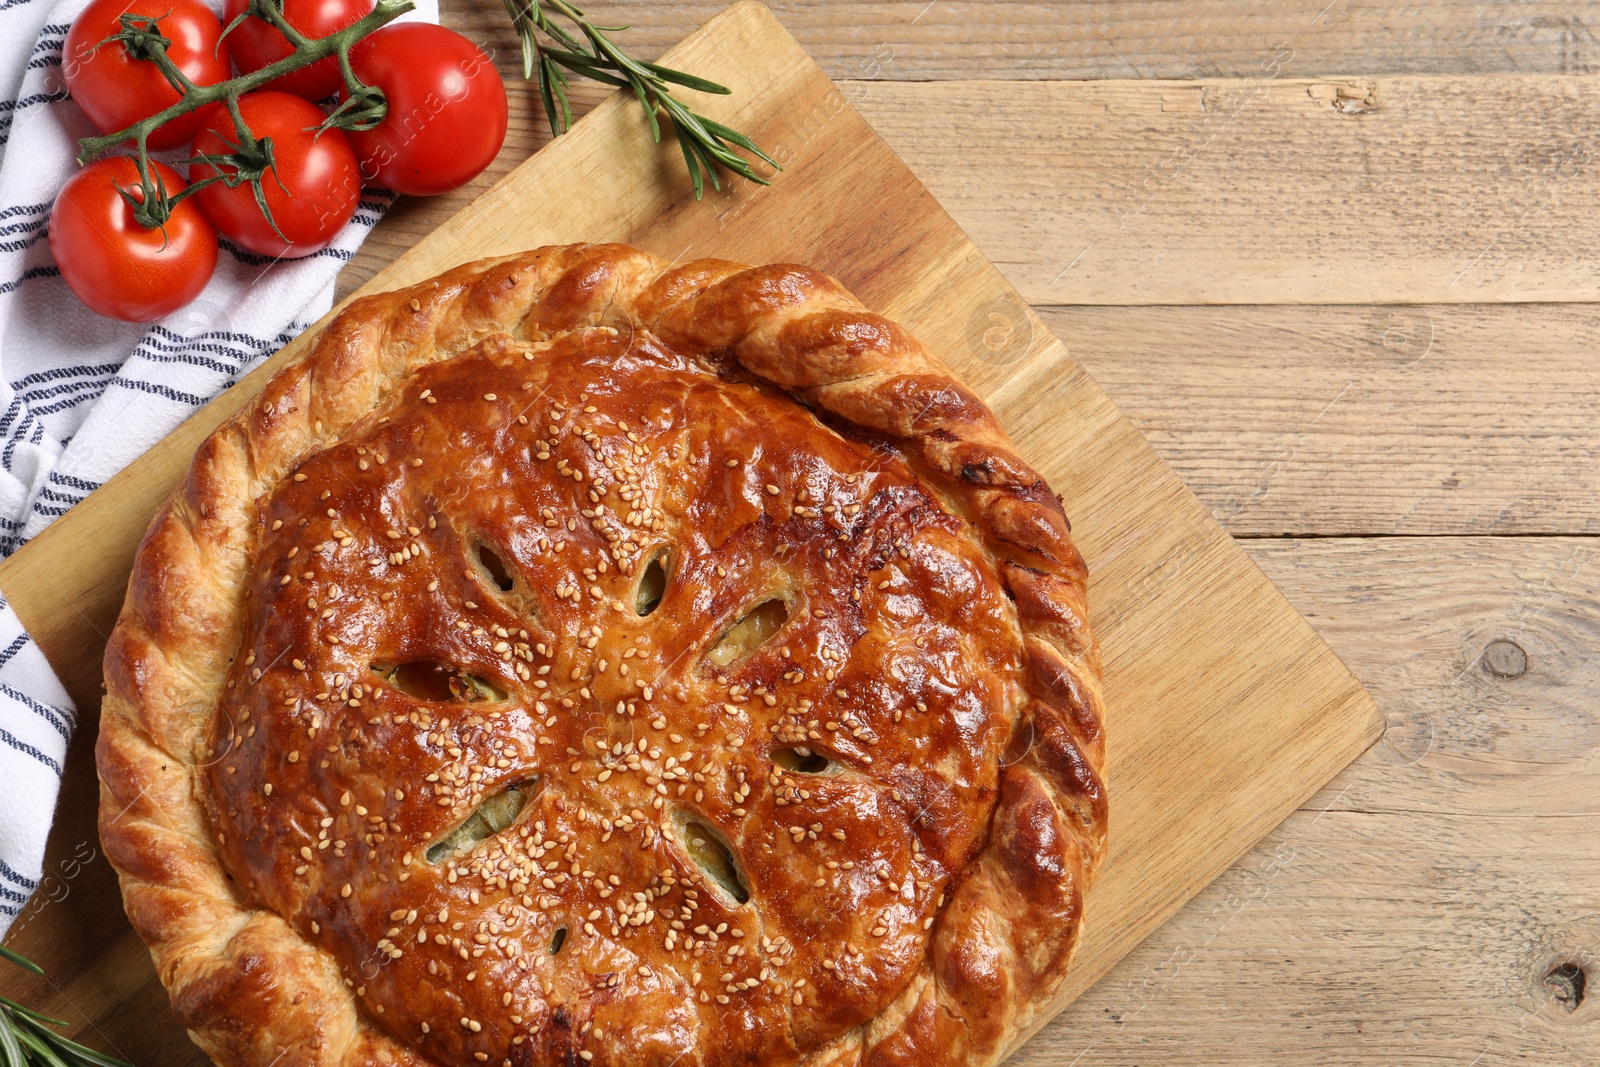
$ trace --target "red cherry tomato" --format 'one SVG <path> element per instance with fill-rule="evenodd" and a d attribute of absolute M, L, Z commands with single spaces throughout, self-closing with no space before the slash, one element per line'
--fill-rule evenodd
<path fill-rule="evenodd" d="M 372 130 L 349 132 L 364 179 L 410 195 L 433 195 L 453 189 L 472 179 L 491 163 L 503 143 L 507 127 L 507 99 L 503 82 L 489 58 L 466 37 L 439 26 L 423 22 L 386 26 L 360 41 L 350 52 L 352 68 L 360 80 L 383 90 L 389 108 L 383 121 Z"/>
<path fill-rule="evenodd" d="M 213 274 L 218 254 L 216 231 L 191 198 L 177 204 L 163 229 L 143 229 L 117 188 L 126 188 L 142 201 L 137 167 L 130 157 L 113 157 L 93 162 L 71 177 L 56 198 L 48 224 L 49 244 L 62 276 L 74 293 L 91 309 L 106 316 L 136 323 L 161 318 L 195 299 Z M 158 174 L 171 195 L 184 190 L 185 183 L 173 169 L 152 160 L 153 176 Z"/>
<path fill-rule="evenodd" d="M 204 85 L 220 83 L 230 76 L 230 57 L 225 43 L 218 49 L 223 27 L 215 14 L 199 0 L 94 0 L 70 26 L 63 49 L 65 79 L 72 97 L 100 132 L 111 134 L 177 103 L 180 94 L 168 83 L 154 62 L 130 55 L 124 42 L 100 43 L 121 30 L 119 15 L 134 13 L 157 19 L 157 31 L 170 42 L 166 54 L 191 81 Z M 151 149 L 176 148 L 192 138 L 200 119 L 192 112 L 169 121 L 151 133 L 146 142 Z"/>
<path fill-rule="evenodd" d="M 248 181 L 231 188 L 216 181 L 195 193 L 201 208 L 222 233 L 248 250 L 269 256 L 306 256 L 326 246 L 353 215 L 362 190 L 354 152 L 342 130 L 330 129 L 318 135 L 314 131 L 326 116 L 306 99 L 280 92 L 256 92 L 240 97 L 240 113 L 256 139 L 270 139 L 274 165 L 262 177 L 261 185 L 274 222 L 290 243 L 286 244 L 263 215 Z M 239 138 L 225 106 L 216 105 L 205 110 L 203 125 L 194 142 L 194 154 L 227 154 Z M 189 177 L 192 183 L 220 172 L 232 176 L 237 170 L 201 162 L 190 164 Z"/>
<path fill-rule="evenodd" d="M 373 0 L 283 0 L 281 10 L 289 24 L 309 38 L 319 39 L 351 25 L 375 9 Z M 252 15 L 244 19 L 227 37 L 233 58 L 241 73 L 252 73 L 290 54 L 294 48 L 277 28 Z M 339 91 L 343 83 L 336 60 L 329 58 L 279 77 L 266 84 L 266 89 L 290 93 L 314 101 L 330 97 Z M 223 22 L 229 25 L 248 9 L 248 0 L 226 0 Z"/>

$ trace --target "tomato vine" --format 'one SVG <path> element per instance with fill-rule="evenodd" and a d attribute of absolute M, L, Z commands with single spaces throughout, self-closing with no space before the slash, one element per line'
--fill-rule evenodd
<path fill-rule="evenodd" d="M 345 86 L 345 98 L 327 117 L 321 127 L 363 132 L 379 125 L 388 110 L 383 91 L 358 79 L 350 64 L 351 46 L 415 7 L 413 0 L 377 0 L 374 10 L 349 26 L 320 38 L 308 38 L 286 20 L 279 0 L 249 0 L 246 10 L 228 26 L 228 31 L 252 15 L 280 31 L 294 49 L 290 54 L 255 71 L 211 85 L 196 84 L 166 54 L 172 42 L 161 33 L 161 16 L 130 12 L 120 15 L 120 29 L 95 47 L 123 47 L 131 57 L 153 63 L 181 98 L 170 106 L 117 131 L 80 140 L 77 160 L 82 165 L 131 140 L 135 145 L 134 161 L 139 177 L 139 192 L 117 188 L 140 226 L 150 230 L 164 226 L 177 202 L 218 181 L 232 188 L 248 182 L 266 221 L 278 232 L 260 183 L 274 164 L 271 137 L 256 138 L 240 113 L 239 96 L 263 87 L 276 78 L 329 58 L 335 58 Z M 237 139 L 228 152 L 198 155 L 192 162 L 208 162 L 218 171 L 173 194 L 151 164 L 147 142 L 152 132 L 173 119 L 219 103 L 227 107 Z"/>

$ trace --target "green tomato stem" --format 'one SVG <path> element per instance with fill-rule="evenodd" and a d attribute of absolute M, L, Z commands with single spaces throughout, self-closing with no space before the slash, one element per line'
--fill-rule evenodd
<path fill-rule="evenodd" d="M 77 162 L 86 164 L 107 151 L 129 140 L 138 142 L 140 159 L 145 157 L 144 143 L 149 134 L 168 121 L 218 102 L 232 101 L 235 114 L 237 98 L 281 76 L 336 55 L 351 94 L 375 91 L 355 79 L 348 62 L 348 51 L 356 42 L 415 7 L 413 0 L 378 0 L 373 11 L 348 27 L 318 39 L 308 39 L 297 33 L 296 50 L 291 54 L 254 72 L 212 85 L 194 85 L 185 78 L 161 47 L 152 48 L 150 58 L 170 80 L 174 74 L 189 86 L 180 100 L 163 110 L 117 132 L 81 139 Z M 277 5 L 270 0 L 261 3 L 262 11 L 277 12 Z M 248 130 L 240 130 L 241 137 L 249 136 Z"/>

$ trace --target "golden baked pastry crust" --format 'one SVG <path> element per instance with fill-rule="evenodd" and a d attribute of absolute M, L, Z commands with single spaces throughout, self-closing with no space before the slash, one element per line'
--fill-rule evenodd
<path fill-rule="evenodd" d="M 705 261 L 675 267 L 627 247 L 578 245 L 472 264 L 410 289 L 355 301 L 243 412 L 212 435 L 144 538 L 107 659 L 100 742 L 101 834 L 178 1018 L 224 1066 L 398 1064 L 990 1064 L 1041 1020 L 1077 942 L 1083 899 L 1106 847 L 1098 651 L 1085 620 L 1085 572 L 1057 497 L 1013 451 L 991 413 L 914 339 L 814 270 Z"/>

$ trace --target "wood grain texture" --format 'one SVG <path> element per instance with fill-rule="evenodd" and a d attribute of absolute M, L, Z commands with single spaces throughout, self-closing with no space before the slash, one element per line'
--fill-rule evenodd
<path fill-rule="evenodd" d="M 378 274 L 372 285 L 388 287 L 424 279 L 467 259 L 573 240 L 625 240 L 672 259 L 700 256 L 806 262 L 836 275 L 868 305 L 902 322 L 992 404 L 1019 446 L 1069 504 L 1077 540 L 1092 570 L 1091 613 L 1105 652 L 1113 842 L 1063 1000 L 1076 996 L 1377 737 L 1377 710 L 1344 668 L 917 182 L 764 9 L 748 3 L 731 9 L 681 48 L 682 60 L 737 89 L 714 114 L 771 145 L 786 168 L 766 190 L 743 187 L 696 203 L 672 147 L 653 151 L 629 101 L 614 98 L 598 106 L 581 127 L 520 169 Z M 186 469 L 200 436 L 246 401 L 267 374 L 303 347 L 297 341 L 0 566 L 0 586 L 83 708 L 95 707 L 99 638 L 120 600 L 132 548 L 158 501 Z M 91 900 L 44 910 L 17 937 L 62 982 L 91 988 L 120 972 L 130 936 L 113 909 Z M 49 862 L 58 866 L 89 836 L 89 773 L 80 761 L 68 780 Z M 114 999 L 84 997 L 94 1028 L 150 1031 L 146 988 L 132 980 Z M 142 1059 L 171 1063 L 175 1042 L 156 1027 L 155 1048 L 140 1038 Z"/>
<path fill-rule="evenodd" d="M 1297 68 L 1309 75 L 1443 73 L 1592 73 L 1600 71 L 1600 44 L 1592 27 L 1600 17 L 1586 5 L 1520 0 L 1443 0 L 1397 4 L 1383 0 L 1194 0 L 1057 0 L 879 0 L 777 0 L 769 6 L 832 79 L 885 78 L 895 80 L 1191 78 L 1255 76 L 1261 59 L 1286 44 L 1295 50 Z M 604 0 L 582 6 L 604 23 L 632 25 L 620 39 L 646 57 L 657 55 L 725 6 L 715 0 L 678 0 L 666 5 Z M 495 43 L 511 44 L 499 6 L 446 6 L 446 22 Z"/>
<path fill-rule="evenodd" d="M 873 83 L 856 90 L 862 112 L 1031 304 L 1432 303 L 1594 300 L 1600 293 L 1600 253 L 1591 242 L 1574 241 L 1600 206 L 1600 180 L 1589 133 L 1600 120 L 1600 78 L 1538 76 L 1301 78 L 1286 58 L 1273 75 L 1247 81 Z"/>
<path fill-rule="evenodd" d="M 1288 1049 L 1304 1062 L 1432 1067 L 1438 1064 L 1591 1063 L 1600 1038 L 1600 999 L 1590 993 L 1577 1005 L 1554 972 L 1569 964 L 1586 968 L 1591 981 L 1600 958 L 1600 787 L 1600 541 L 1590 538 L 1386 538 L 1249 542 L 1248 551 L 1341 654 L 1385 710 L 1386 737 L 1064 1013 L 1012 1062 L 1033 1067 L 1220 1062 L 1246 1067 L 1281 1064 Z M 1498 653 L 1509 642 L 1524 651 L 1526 668 L 1510 678 Z"/>
<path fill-rule="evenodd" d="M 1264 540 L 1245 543 L 1250 555 L 1291 591 L 1288 595 L 1338 651 L 1362 650 L 1359 675 L 1385 712 L 1386 739 L 1341 780 L 1341 809 L 1463 818 L 1519 818 L 1555 820 L 1600 820 L 1600 611 L 1600 538 L 1513 538 Z M 1595 837 L 1585 855 L 1573 858 L 1600 861 L 1600 837 Z M 1590 880 L 1590 893 L 1600 893 L 1600 881 Z"/>
<path fill-rule="evenodd" d="M 1040 316 L 1234 536 L 1600 533 L 1600 362 L 1600 308 L 1588 304 L 1538 305 L 1143 307 L 1045 308 Z"/>
<path fill-rule="evenodd" d="M 1033 304 L 1351 304 L 1591 301 L 1600 295 L 1600 255 L 1592 242 L 1573 240 L 1600 206 L 1600 173 L 1592 164 L 1591 132 L 1600 122 L 1600 76 L 1302 78 L 1292 54 L 1275 52 L 1254 79 L 1193 82 L 1158 81 L 914 83 L 853 80 L 840 88 L 1023 296 Z M 341 293 L 363 282 L 549 137 L 529 86 L 513 81 L 513 125 L 506 148 L 490 173 L 448 197 L 401 203 L 344 272 Z M 496 55 L 503 68 L 515 63 L 504 45 Z"/>

